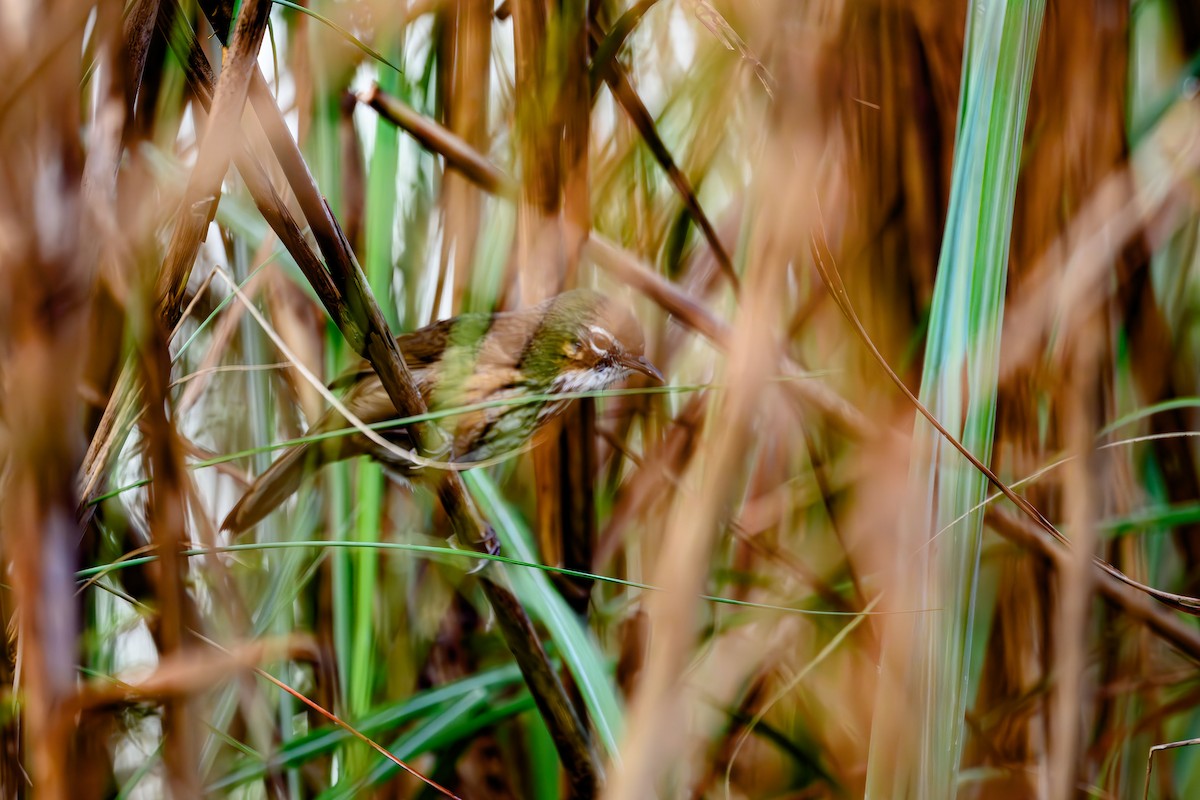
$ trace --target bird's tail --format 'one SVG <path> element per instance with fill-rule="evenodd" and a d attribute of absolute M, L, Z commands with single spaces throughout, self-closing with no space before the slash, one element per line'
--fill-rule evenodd
<path fill-rule="evenodd" d="M 241 533 L 259 522 L 297 490 L 305 474 L 312 468 L 321 453 L 308 444 L 291 447 L 263 473 L 255 481 L 226 517 L 221 527 L 235 534 Z"/>

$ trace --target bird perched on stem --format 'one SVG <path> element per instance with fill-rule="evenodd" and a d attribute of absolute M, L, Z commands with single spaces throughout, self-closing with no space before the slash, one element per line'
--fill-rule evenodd
<path fill-rule="evenodd" d="M 512 402 L 454 413 L 436 421 L 448 436 L 447 450 L 433 457 L 462 466 L 503 456 L 522 447 L 546 420 L 565 407 L 569 399 L 555 399 L 555 395 L 606 389 L 635 371 L 662 382 L 662 374 L 643 356 L 643 339 L 637 322 L 626 309 L 591 290 L 573 290 L 527 309 L 490 314 L 464 314 L 397 337 L 400 350 L 431 413 L 500 401 Z M 373 443 L 359 432 L 291 447 L 258 478 L 225 519 L 221 527 L 237 533 L 250 528 L 296 491 L 304 475 L 328 463 L 360 454 L 372 455 L 401 477 L 411 480 L 427 469 Z M 397 413 L 374 370 L 365 361 L 355 370 L 334 381 L 330 388 L 347 388 L 342 403 L 367 425 L 395 418 Z M 309 428 L 309 436 L 350 427 L 336 409 L 329 410 Z M 386 440 L 411 450 L 412 442 L 402 427 L 380 431 Z"/>

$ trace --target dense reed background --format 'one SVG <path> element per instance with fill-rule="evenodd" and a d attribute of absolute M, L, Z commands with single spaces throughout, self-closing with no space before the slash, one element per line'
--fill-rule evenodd
<path fill-rule="evenodd" d="M 1200 796 L 1200 747 L 1159 747 L 1200 735 L 1200 474 L 1194 437 L 1200 429 L 1200 13 L 1190 0 L 589 0 L 129 0 L 0 0 L 0 610 L 8 637 L 0 666 L 0 795 L 7 797 L 472 798 L 1183 798 Z M 403 332 L 461 312 L 524 307 L 572 286 L 595 287 L 634 311 L 667 387 L 639 382 L 577 402 L 525 452 L 451 479 L 440 496 L 402 486 L 365 458 L 322 469 L 265 522 L 236 537 L 217 526 L 254 477 L 329 407 L 319 388 L 362 355 L 372 362 L 405 419 L 424 420 L 385 328 Z M 500 559 L 479 567 L 489 525 L 501 541 Z"/>

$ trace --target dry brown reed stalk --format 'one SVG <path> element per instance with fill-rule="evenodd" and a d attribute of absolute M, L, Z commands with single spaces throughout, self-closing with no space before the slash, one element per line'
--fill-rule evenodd
<path fill-rule="evenodd" d="M 489 125 L 492 35 L 491 4 L 488 0 L 470 0 L 450 5 L 440 10 L 443 17 L 441 48 L 444 59 L 443 90 L 447 128 L 476 152 L 489 152 Z M 463 312 L 479 236 L 483 198 L 478 188 L 456 171 L 445 173 L 439 203 L 442 209 L 443 231 L 437 288 L 435 292 L 435 308 L 441 307 L 442 296 L 449 290 L 451 313 Z M 452 282 L 447 289 L 448 276 L 452 276 Z"/>
<path fill-rule="evenodd" d="M 589 145 L 591 97 L 589 82 L 589 9 L 584 5 L 552 7 L 539 0 L 517 0 L 513 5 L 516 150 L 521 170 L 516 249 L 518 289 L 521 305 L 530 305 L 577 284 L 581 248 L 592 227 Z M 596 531 L 593 493 L 595 461 L 593 426 L 594 406 L 586 401 L 567 411 L 547 437 L 554 445 L 537 448 L 532 455 L 536 497 L 536 531 L 546 562 L 582 571 L 591 570 Z M 587 616 L 591 584 L 583 579 L 555 578 L 576 613 Z M 596 793 L 596 786 L 588 787 L 589 796 Z"/>
<path fill-rule="evenodd" d="M 74 55 L 81 51 L 88 4 L 63 1 L 47 9 L 47 17 L 59 23 L 51 28 L 30 9 L 17 7 L 0 10 L 0 67 L 11 79 L 0 92 L 0 149 L 5 155 L 0 175 L 0 331 L 4 344 L 0 354 L 4 443 L 0 513 L 0 544 L 8 566 L 3 610 L 19 636 L 15 651 L 6 649 L 3 670 L 9 690 L 21 693 L 23 714 L 16 743 L 9 732 L 0 763 L 6 797 L 24 792 L 30 780 L 46 798 L 68 798 L 75 761 L 74 720 L 68 710 L 75 684 L 80 615 L 73 598 L 73 574 L 80 535 L 73 508 L 77 500 L 74 476 L 83 455 L 83 406 L 77 389 L 83 375 L 91 297 L 95 284 L 100 239 L 90 206 L 104 187 L 89 193 L 81 190 L 82 177 L 90 171 L 80 139 L 82 122 L 77 95 L 78 75 Z M 104 18 L 106 35 L 112 19 Z"/>
<path fill-rule="evenodd" d="M 146 513 L 151 536 L 160 557 L 152 571 L 159 607 L 154 627 L 159 651 L 167 657 L 186 659 L 194 645 L 187 630 L 195 624 L 190 618 L 191 602 L 185 588 L 186 558 L 180 554 L 187 545 L 186 522 L 186 477 L 182 449 L 177 434 L 166 413 L 170 365 L 167 334 L 154 315 L 144 322 L 138 347 L 145 408 L 141 423 L 145 444 L 146 473 L 155 477 L 149 488 Z M 194 796 L 200 792 L 196 757 L 199 749 L 199 727 L 188 697 L 169 697 L 163 701 L 164 756 L 171 793 L 177 796 Z M 145 281 L 143 297 L 156 299 L 151 281 Z M 145 304 L 146 309 L 155 307 L 152 301 Z"/>
<path fill-rule="evenodd" d="M 920 364 L 904 352 L 915 332 L 920 312 L 931 300 L 950 182 L 951 148 L 956 123 L 964 7 L 922 2 L 899 5 L 849 3 L 842 28 L 845 91 L 839 96 L 846 151 L 842 159 L 851 193 L 846 202 L 850 207 L 841 236 L 839 258 L 853 302 L 887 358 L 912 383 Z M 869 385 L 875 368 L 860 350 L 855 355 L 856 383 Z M 893 414 L 899 397 L 887 395 L 869 400 Z"/>
<path fill-rule="evenodd" d="M 1104 351 L 1093 345 L 1084 345 L 1072 354 L 1066 377 L 1066 397 L 1062 407 L 1064 437 L 1068 448 L 1075 456 L 1064 479 L 1064 503 L 1065 519 L 1072 533 L 1072 549 L 1069 558 L 1057 575 L 1058 580 L 1053 659 L 1054 690 L 1051 696 L 1048 769 L 1052 796 L 1066 797 L 1077 783 L 1077 766 L 1082 747 L 1079 721 L 1085 676 L 1088 623 L 1093 588 L 1091 562 L 1098 548 L 1097 517 L 1105 505 L 1098 496 L 1103 476 L 1095 447 L 1095 435 L 1102 412 L 1099 388 Z M 1090 343 L 1104 341 L 1104 320 L 1095 313 L 1074 329 L 1081 340 Z"/>
<path fill-rule="evenodd" d="M 354 111 L 357 105 L 355 94 L 347 90 L 340 95 L 338 132 L 339 140 L 339 162 L 341 166 L 342 225 L 347 239 L 356 251 L 361 251 L 367 188 L 366 171 L 360 138 L 354 123 Z"/>
<path fill-rule="evenodd" d="M 819 99 L 804 87 L 812 86 L 827 43 L 812 24 L 814 11 L 782 3 L 761 11 L 761 22 L 772 19 L 783 85 L 780 102 L 767 126 L 765 145 L 756 165 L 755 200 L 756 214 L 738 316 L 728 339 L 729 353 L 725 374 L 726 391 L 712 411 L 706 437 L 685 479 L 696 485 L 695 497 L 677 500 L 668 517 L 665 534 L 654 572 L 654 583 L 668 590 L 647 599 L 648 618 L 654 633 L 630 708 L 629 730 L 622 746 L 622 760 L 604 795 L 615 798 L 650 796 L 680 754 L 695 748 L 679 725 L 690 716 L 684 699 L 693 695 L 679 681 L 693 649 L 696 612 L 693 597 L 700 592 L 737 467 L 747 455 L 745 444 L 758 413 L 764 381 L 777 365 L 776 342 L 772 321 L 780 318 L 786 275 L 783 265 L 805 253 L 807 245 L 800 231 L 816 220 L 815 196 L 808 190 L 818 169 L 824 117 Z"/>
<path fill-rule="evenodd" d="M 263 638 L 241 643 L 230 643 L 217 653 L 207 648 L 197 653 L 169 655 L 163 658 L 155 668 L 144 675 L 132 676 L 127 680 L 94 679 L 81 687 L 73 701 L 77 712 L 107 706 L 124 705 L 192 695 L 215 687 L 229 680 L 230 676 L 240 671 L 246 671 L 260 664 L 285 658 L 306 660 L 316 647 L 309 637 L 292 635 L 282 639 Z"/>
<path fill-rule="evenodd" d="M 553 116 L 562 130 L 560 184 L 557 190 L 560 199 L 563 288 L 579 286 L 582 248 L 592 230 L 592 178 L 590 166 L 592 95 L 590 88 L 589 64 L 593 50 L 589 33 L 598 5 L 561 8 L 553 18 L 555 26 L 547 53 L 562 52 L 568 55 L 557 64 L 561 75 L 556 97 L 550 95 L 557 108 Z M 592 572 L 597 533 L 595 490 L 597 468 L 595 402 L 587 399 L 572 405 L 562 419 L 556 450 L 546 446 L 534 452 L 535 479 L 546 489 L 538 495 L 538 527 L 540 540 L 548 544 L 547 554 L 558 552 L 558 559 L 547 563 L 582 572 Z M 555 579 L 556 586 L 580 619 L 587 619 L 593 582 L 587 578 L 564 576 Z"/>

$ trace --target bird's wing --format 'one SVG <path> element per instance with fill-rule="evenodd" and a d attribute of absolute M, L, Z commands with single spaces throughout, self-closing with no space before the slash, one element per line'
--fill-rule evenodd
<path fill-rule="evenodd" d="M 327 464 L 366 452 L 371 446 L 360 433 L 350 432 L 320 441 L 297 445 L 284 452 L 254 483 L 222 523 L 222 528 L 239 533 L 259 522 L 298 488 L 304 476 Z M 374 372 L 369 370 L 363 379 L 352 385 L 341 400 L 347 409 L 367 425 L 396 417 L 395 409 Z M 350 428 L 350 424 L 338 410 L 330 408 L 307 430 L 310 435 Z M 397 439 L 403 447 L 412 447 L 401 430 L 382 433 L 388 438 Z M 420 386 L 427 369 L 418 369 L 413 373 Z"/>
<path fill-rule="evenodd" d="M 360 434 L 348 434 L 323 441 L 295 446 L 284 453 L 258 478 L 222 523 L 222 528 L 236 532 L 244 531 L 258 522 L 296 491 L 305 475 L 326 464 L 374 449 Z M 329 389 L 346 390 L 341 402 L 357 417 L 369 425 L 396 417 L 395 408 L 369 362 L 361 359 L 329 383 Z M 455 320 L 445 320 L 397 337 L 399 348 L 422 394 L 426 394 L 434 377 L 432 366 L 441 358 L 460 323 Z M 349 423 L 337 409 L 329 409 L 309 427 L 309 434 L 324 433 L 350 427 Z M 387 433 L 388 438 L 398 439 L 407 447 L 412 446 L 401 431 Z"/>
<path fill-rule="evenodd" d="M 450 339 L 455 320 L 447 319 L 414 331 L 397 335 L 397 343 L 408 368 L 414 372 L 435 362 L 440 358 Z M 328 387 L 335 390 L 346 388 L 373 375 L 375 370 L 366 359 L 359 359 L 329 383 Z"/>

